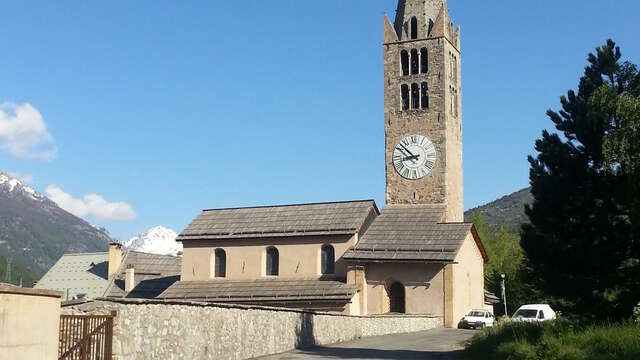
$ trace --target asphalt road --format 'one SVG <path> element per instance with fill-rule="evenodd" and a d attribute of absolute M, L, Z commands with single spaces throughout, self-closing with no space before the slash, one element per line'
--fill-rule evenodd
<path fill-rule="evenodd" d="M 474 335 L 475 331 L 452 329 L 436 329 L 417 333 L 382 336 L 367 338 L 356 341 L 328 346 L 317 347 L 306 350 L 302 350 L 261 358 L 269 360 L 280 359 L 284 360 L 295 359 L 415 359 L 438 360 L 456 360 L 461 359 L 462 343 Z"/>

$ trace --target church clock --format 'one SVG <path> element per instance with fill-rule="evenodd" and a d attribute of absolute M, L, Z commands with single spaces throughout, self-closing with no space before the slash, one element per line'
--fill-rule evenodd
<path fill-rule="evenodd" d="M 397 173 L 404 178 L 410 180 L 418 180 L 430 174 L 435 165 L 437 156 L 435 146 L 428 137 L 421 135 L 407 135 L 395 147 L 393 153 L 393 165 Z"/>

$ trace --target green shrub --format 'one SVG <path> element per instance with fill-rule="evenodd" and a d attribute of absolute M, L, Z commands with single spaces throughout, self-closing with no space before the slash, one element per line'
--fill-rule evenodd
<path fill-rule="evenodd" d="M 465 352 L 468 359 L 527 360 L 531 359 L 550 360 L 588 360 L 592 359 L 613 360 L 640 360 L 640 325 L 634 323 L 588 326 L 572 323 L 568 321 L 560 320 L 555 322 L 539 323 L 523 323 L 513 322 L 480 332 L 473 337 L 467 346 Z"/>
<path fill-rule="evenodd" d="M 633 314 L 633 318 L 636 323 L 640 323 L 640 303 L 638 303 L 638 304 L 634 309 Z"/>

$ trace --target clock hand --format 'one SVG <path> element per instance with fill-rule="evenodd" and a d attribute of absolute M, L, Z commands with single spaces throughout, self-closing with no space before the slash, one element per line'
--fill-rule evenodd
<path fill-rule="evenodd" d="M 414 164 L 415 164 L 418 159 L 420 155 L 415 155 L 406 147 L 402 144 L 399 145 L 411 156 L 405 158 L 404 161 L 411 160 L 412 160 Z"/>
<path fill-rule="evenodd" d="M 414 156 L 413 152 L 412 154 L 411 151 L 402 144 L 399 145 L 411 156 Z"/>

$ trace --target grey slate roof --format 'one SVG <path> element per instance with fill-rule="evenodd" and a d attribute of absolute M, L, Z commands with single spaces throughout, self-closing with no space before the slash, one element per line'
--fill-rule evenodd
<path fill-rule="evenodd" d="M 35 285 L 35 289 L 46 289 L 55 290 L 63 292 L 62 300 L 66 300 L 70 299 L 79 294 L 84 294 L 90 298 L 102 297 L 109 284 L 107 277 L 108 267 L 108 252 L 103 253 L 95 253 L 67 254 L 63 255 Z"/>
<path fill-rule="evenodd" d="M 181 258 L 172 256 L 150 254 L 131 251 L 124 251 L 118 275 L 108 279 L 108 252 L 96 253 L 64 254 L 34 287 L 38 289 L 44 289 L 57 290 L 63 292 L 62 300 L 70 300 L 77 295 L 84 294 L 86 298 L 93 299 L 104 297 L 152 298 L 161 293 L 178 280 L 181 269 Z M 136 286 L 128 295 L 124 291 L 124 277 L 126 266 L 133 263 L 135 270 L 135 280 Z"/>
<path fill-rule="evenodd" d="M 301 236 L 312 235 L 353 234 L 359 231 L 371 219 L 379 213 L 373 200 L 359 201 L 273 206 L 208 210 L 204 210 L 178 237 L 177 241 L 208 239 L 231 239 L 265 237 Z"/>
<path fill-rule="evenodd" d="M 453 262 L 464 241 L 472 230 L 473 225 L 469 223 L 443 223 L 445 212 L 445 205 L 389 205 L 383 210 L 381 215 L 376 218 L 355 247 L 346 252 L 344 256 L 345 260 L 376 261 L 430 261 Z"/>
<path fill-rule="evenodd" d="M 171 300 L 183 299 L 216 302 L 245 302 L 278 301 L 321 300 L 350 300 L 357 291 L 357 286 L 335 281 L 323 281 L 315 279 L 308 280 L 302 279 L 260 279 L 247 281 L 219 280 L 184 282 L 177 282 L 158 297 L 158 299 Z"/>
<path fill-rule="evenodd" d="M 125 296 L 130 298 L 134 297 L 147 298 L 151 294 L 158 294 L 175 282 L 181 271 L 181 258 L 175 256 L 151 254 L 132 251 L 125 251 L 117 277 L 116 275 L 105 293 L 105 297 L 115 297 L 120 298 Z M 125 272 L 128 265 L 134 265 L 134 279 L 136 286 L 129 294 L 125 294 L 124 287 Z M 157 288 L 165 286 L 163 290 Z"/>

